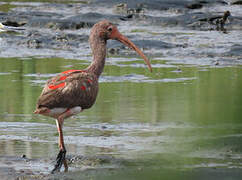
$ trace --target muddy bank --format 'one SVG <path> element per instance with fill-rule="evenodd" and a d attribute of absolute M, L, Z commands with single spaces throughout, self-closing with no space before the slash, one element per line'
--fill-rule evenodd
<path fill-rule="evenodd" d="M 130 163 L 129 160 L 117 159 L 109 155 L 95 156 L 85 156 L 69 155 L 66 157 L 69 167 L 69 173 L 60 172 L 62 173 L 50 174 L 51 170 L 54 166 L 54 159 L 34 159 L 28 158 L 25 154 L 20 157 L 12 156 L 0 156 L 0 172 L 1 180 L 20 179 L 65 179 L 69 177 L 72 179 L 79 177 L 84 179 L 89 175 L 89 171 L 94 171 L 90 174 L 93 174 L 93 172 L 106 171 L 118 169 L 123 169 L 124 165 Z"/>
<path fill-rule="evenodd" d="M 240 168 L 232 168 L 214 167 L 194 168 L 191 170 L 182 169 L 180 170 L 176 170 L 172 168 L 156 166 L 158 162 L 132 161 L 121 159 L 116 159 L 110 156 L 92 156 L 87 157 L 81 156 L 70 156 L 70 154 L 67 158 L 69 165 L 70 170 L 66 173 L 62 172 L 54 174 L 50 174 L 48 171 L 50 164 L 50 160 L 36 159 L 29 159 L 25 157 L 0 157 L 0 164 L 5 163 L 5 166 L 1 165 L 0 170 L 1 180 L 54 180 L 59 179 L 57 180 L 96 179 L 106 179 L 104 180 L 113 179 L 139 179 L 144 180 L 148 178 L 153 179 L 160 179 L 160 177 L 177 180 L 179 179 L 194 180 L 192 179 L 202 180 L 206 179 L 217 180 L 222 180 L 229 179 L 233 176 L 233 180 L 238 180 L 242 177 L 242 172 Z"/>
<path fill-rule="evenodd" d="M 241 6 L 239 3 L 228 3 L 222 0 L 216 1 L 144 1 L 134 1 L 130 2 L 122 1 L 112 1 L 104 0 L 102 1 L 86 1 L 65 3 L 31 2 L 1 2 L 2 10 L 0 14 L 0 20 L 6 25 L 10 25 L 27 28 L 24 32 L 12 33 L 1 33 L 0 50 L 0 57 L 27 57 L 31 56 L 48 57 L 54 56 L 73 59 L 91 60 L 90 56 L 91 54 L 88 42 L 88 38 L 90 29 L 95 23 L 103 19 L 107 19 L 118 25 L 120 30 L 140 47 L 152 58 L 158 57 L 170 60 L 175 59 L 180 62 L 187 61 L 192 64 L 200 64 L 193 59 L 201 58 L 205 64 L 212 65 L 217 61 L 221 61 L 221 65 L 241 64 L 241 50 L 235 47 L 240 46 L 241 42 L 242 14 L 240 10 Z M 129 56 L 131 52 L 117 42 L 108 42 L 110 56 Z M 228 17 L 223 21 L 224 12 L 229 12 Z"/>

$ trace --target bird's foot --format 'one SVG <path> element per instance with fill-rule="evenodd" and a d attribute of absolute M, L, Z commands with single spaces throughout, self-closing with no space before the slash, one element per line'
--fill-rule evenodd
<path fill-rule="evenodd" d="M 60 149 L 59 153 L 58 154 L 56 159 L 56 163 L 54 168 L 51 172 L 51 174 L 54 174 L 55 172 L 59 172 L 65 160 L 66 150 L 64 149 Z M 66 168 L 65 166 L 65 170 L 66 172 Z"/>

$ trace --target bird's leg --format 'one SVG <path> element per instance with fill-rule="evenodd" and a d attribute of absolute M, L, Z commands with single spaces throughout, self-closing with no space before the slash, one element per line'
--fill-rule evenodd
<path fill-rule="evenodd" d="M 64 140 L 63 136 L 62 127 L 64 120 L 64 119 L 61 114 L 61 117 L 60 115 L 56 121 L 56 125 L 58 130 L 59 136 L 59 146 L 60 150 L 58 154 L 56 159 L 56 163 L 54 168 L 51 172 L 52 174 L 56 171 L 60 171 L 60 169 L 63 163 L 64 163 L 65 169 L 65 171 L 68 171 L 68 167 L 65 159 L 66 153 L 65 145 L 64 144 Z"/>
<path fill-rule="evenodd" d="M 65 118 L 67 118 L 73 115 L 77 114 L 82 111 L 81 107 L 78 106 L 70 109 L 69 109 L 63 113 L 57 118 L 56 122 L 59 135 L 59 146 L 60 150 L 58 154 L 56 159 L 56 163 L 54 168 L 51 173 L 54 173 L 56 171 L 60 171 L 61 168 L 64 163 L 65 172 L 69 171 L 68 170 L 68 165 L 65 158 L 66 152 L 65 146 L 64 145 L 64 141 L 62 129 L 63 123 Z"/>

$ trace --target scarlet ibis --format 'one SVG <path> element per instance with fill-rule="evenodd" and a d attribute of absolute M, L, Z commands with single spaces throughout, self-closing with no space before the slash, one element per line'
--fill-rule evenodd
<path fill-rule="evenodd" d="M 94 25 L 92 29 L 90 34 L 89 41 L 93 54 L 93 61 L 86 69 L 82 70 L 68 70 L 63 72 L 47 81 L 47 82 L 37 102 L 36 109 L 34 113 L 43 115 L 55 118 L 58 131 L 59 135 L 59 152 L 56 159 L 56 163 L 52 171 L 52 173 L 59 171 L 63 164 L 64 164 L 65 171 L 68 171 L 68 166 L 65 158 L 66 152 L 62 130 L 64 119 L 77 114 L 81 112 L 85 109 L 91 108 L 95 102 L 98 92 L 98 81 L 99 77 L 103 71 L 104 65 L 105 65 L 106 49 L 107 40 L 112 39 L 117 40 L 136 51 L 144 60 L 148 66 L 149 69 L 152 73 L 152 68 L 149 61 L 142 51 L 131 42 L 128 38 L 124 36 L 120 33 L 115 25 L 110 22 L 106 20 L 102 20 Z"/>

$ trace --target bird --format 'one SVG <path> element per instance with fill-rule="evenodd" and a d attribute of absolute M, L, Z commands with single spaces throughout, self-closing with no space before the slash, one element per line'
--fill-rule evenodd
<path fill-rule="evenodd" d="M 201 19 L 200 21 L 206 21 L 210 23 L 208 24 L 214 25 L 216 26 L 216 30 L 218 31 L 222 30 L 220 31 L 224 31 L 225 30 L 224 26 L 227 21 L 228 21 L 228 17 L 232 15 L 231 14 L 230 11 L 226 11 L 222 14 L 224 15 L 210 17 L 210 18 Z"/>
<path fill-rule="evenodd" d="M 229 21 L 228 19 L 229 15 L 230 17 L 231 15 L 230 11 L 226 11 L 222 14 L 224 15 L 220 15 L 209 17 L 198 19 L 199 20 L 193 23 L 188 25 L 190 27 L 197 27 L 206 26 L 207 29 L 208 25 L 212 25 L 212 27 L 208 29 L 210 30 L 214 30 L 221 31 L 224 33 L 226 33 L 226 29 L 224 27 L 226 22 L 227 23 Z"/>
<path fill-rule="evenodd" d="M 230 15 L 231 17 L 231 15 L 230 11 L 225 11 L 223 16 L 219 18 L 217 18 L 215 23 L 216 25 L 216 30 L 219 31 L 221 30 L 222 31 L 226 32 L 226 29 L 224 27 L 225 23 L 227 20 Z"/>
<path fill-rule="evenodd" d="M 92 61 L 88 67 L 82 70 L 72 69 L 62 72 L 56 76 L 48 80 L 43 89 L 37 101 L 36 107 L 35 114 L 38 114 L 51 117 L 56 119 L 56 123 L 59 136 L 59 150 L 54 167 L 51 173 L 59 172 L 62 166 L 64 165 L 64 171 L 67 172 L 68 170 L 68 165 L 65 157 L 66 155 L 66 150 L 64 142 L 62 127 L 63 128 L 64 119 L 68 118 L 81 112 L 92 107 L 96 100 L 98 92 L 98 80 L 100 76 L 103 71 L 105 65 L 106 51 L 107 40 L 111 39 L 116 40 L 122 43 L 137 52 L 144 60 L 147 65 L 150 72 L 152 72 L 152 68 L 149 60 L 139 48 L 131 41 L 125 36 L 120 33 L 116 25 L 107 20 L 102 20 L 94 25 L 91 30 L 89 38 L 89 43 L 92 51 L 93 57 Z"/>
<path fill-rule="evenodd" d="M 0 32 L 13 31 L 25 30 L 26 29 L 22 28 L 10 26 L 2 25 L 4 24 L 0 23 Z"/>

